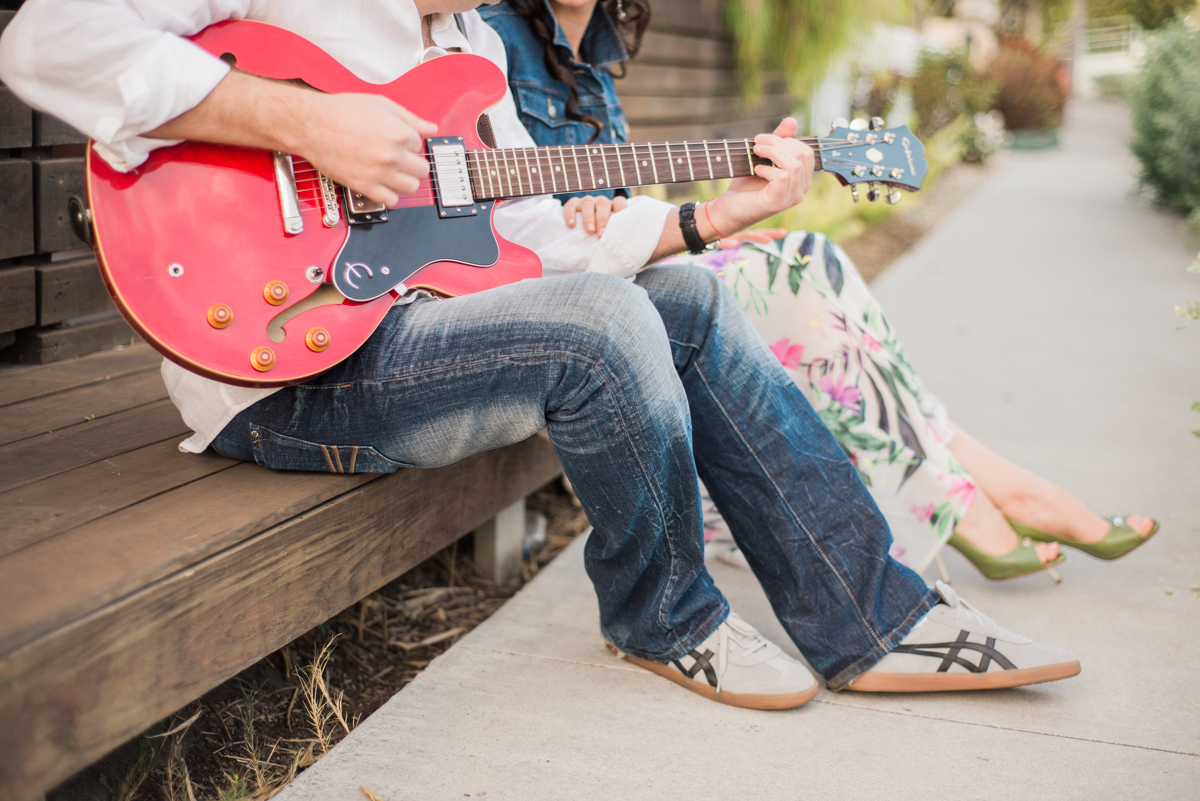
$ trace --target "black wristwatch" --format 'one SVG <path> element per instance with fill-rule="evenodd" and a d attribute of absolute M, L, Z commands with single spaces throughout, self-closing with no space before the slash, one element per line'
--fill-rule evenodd
<path fill-rule="evenodd" d="M 679 206 L 679 222 L 684 241 L 690 254 L 696 255 L 704 253 L 715 248 L 716 243 L 706 244 L 698 231 L 695 218 L 696 202 L 689 202 Z"/>

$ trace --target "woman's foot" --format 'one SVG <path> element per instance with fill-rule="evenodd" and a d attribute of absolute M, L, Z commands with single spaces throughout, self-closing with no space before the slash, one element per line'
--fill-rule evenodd
<path fill-rule="evenodd" d="M 1001 516 L 1061 537 L 1084 543 L 1095 543 L 1104 539 L 1110 531 L 1110 523 L 1061 488 L 1009 462 L 980 444 L 952 423 L 955 436 L 948 448 L 962 466 L 972 475 L 978 487 L 991 499 Z M 1125 523 L 1143 538 L 1153 532 L 1153 520 L 1141 515 L 1128 515 Z M 968 536 L 977 547 L 984 548 L 983 544 Z"/>
<path fill-rule="evenodd" d="M 1020 544 L 1020 538 L 1010 525 L 1004 515 L 986 494 L 977 488 L 974 499 L 967 513 L 954 529 L 955 533 L 983 553 L 994 556 L 1003 556 L 1017 549 Z M 1036 543 L 1034 547 L 1040 562 L 1046 564 L 1056 559 L 1059 553 L 1059 545 L 1055 543 Z"/>

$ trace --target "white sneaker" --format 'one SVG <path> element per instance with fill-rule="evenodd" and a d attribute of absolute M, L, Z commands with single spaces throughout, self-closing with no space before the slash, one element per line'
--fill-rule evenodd
<path fill-rule="evenodd" d="M 816 695 L 819 685 L 805 667 L 762 636 L 735 613 L 730 612 L 728 618 L 705 640 L 685 656 L 669 663 L 651 661 L 620 653 L 612 644 L 607 646 L 628 661 L 661 675 L 707 698 L 734 706 L 757 709 L 786 709 L 801 706 Z"/>
<path fill-rule="evenodd" d="M 869 692 L 924 692 L 1004 688 L 1058 680 L 1074 676 L 1080 672 L 1080 662 L 1066 652 L 1039 644 L 1003 628 L 962 599 L 945 583 L 937 581 L 936 588 L 942 599 L 896 648 L 873 667 L 853 681 L 846 689 Z"/>

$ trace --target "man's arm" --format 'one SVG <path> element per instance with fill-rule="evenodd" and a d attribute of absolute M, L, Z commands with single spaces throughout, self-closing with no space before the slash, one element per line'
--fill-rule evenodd
<path fill-rule="evenodd" d="M 401 193 L 413 194 L 428 171 L 428 162 L 419 152 L 424 138 L 436 134 L 436 127 L 383 96 L 360 94 L 326 94 L 233 70 L 195 107 L 144 135 L 173 141 L 181 139 L 277 150 L 302 156 L 329 177 L 378 202 L 394 206 Z"/>

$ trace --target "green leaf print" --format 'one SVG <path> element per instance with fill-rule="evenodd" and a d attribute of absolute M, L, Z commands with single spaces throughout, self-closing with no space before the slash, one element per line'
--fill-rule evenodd
<path fill-rule="evenodd" d="M 836 295 L 840 296 L 842 290 L 844 285 L 844 275 L 842 266 L 840 260 L 837 256 L 832 242 L 826 238 L 824 242 L 824 253 L 826 274 L 829 280 L 830 285 Z"/>

